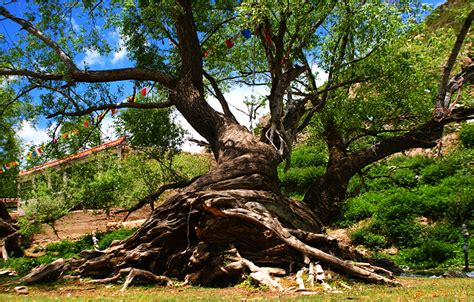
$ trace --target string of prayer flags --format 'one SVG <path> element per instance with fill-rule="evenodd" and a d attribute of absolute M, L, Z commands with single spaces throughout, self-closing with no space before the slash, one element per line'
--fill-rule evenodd
<path fill-rule="evenodd" d="M 6 171 L 19 165 L 19 162 L 17 161 L 13 161 L 7 164 L 2 165 L 0 168 L 0 174 L 6 172 Z"/>
<path fill-rule="evenodd" d="M 238 39 L 239 34 L 243 36 L 246 39 L 250 39 L 252 35 L 252 32 L 249 30 L 251 29 L 245 29 L 230 37 L 225 39 L 225 44 L 228 49 L 234 47 L 235 43 L 234 41 Z M 209 56 L 210 52 L 212 52 L 213 48 L 207 50 L 203 50 L 202 56 L 205 57 L 205 58 Z M 270 40 L 271 42 L 271 38 L 270 36 Z"/>
<path fill-rule="evenodd" d="M 118 113 L 118 108 L 105 110 L 95 117 L 91 115 L 90 119 L 83 122 L 83 127 L 87 128 L 96 124 L 100 123 L 105 117 L 110 110 L 113 116 Z M 31 159 L 31 158 L 41 156 L 44 152 L 46 147 L 43 143 L 40 147 L 34 148 L 32 152 L 28 152 L 24 158 L 22 155 L 19 160 L 23 160 L 26 156 L 27 161 Z M 53 138 L 52 142 L 47 144 L 54 144 L 58 143 L 59 139 L 66 139 L 73 136 L 79 134 L 79 129 L 75 129 L 64 133 L 58 138 Z M 20 162 L 16 161 L 4 164 L 0 164 L 0 174 L 5 172 L 13 167 L 20 165 Z M 144 97 L 153 89 L 147 86 L 140 89 L 137 95 L 139 99 Z M 126 102 L 137 102 L 137 96 L 130 96 L 126 99 L 116 104 L 119 105 Z"/>

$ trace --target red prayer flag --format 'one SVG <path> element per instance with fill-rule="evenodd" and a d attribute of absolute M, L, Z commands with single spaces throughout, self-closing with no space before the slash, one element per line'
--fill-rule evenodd
<path fill-rule="evenodd" d="M 208 57 L 209 55 L 209 53 L 206 49 L 203 53 L 203 57 Z"/>
<path fill-rule="evenodd" d="M 86 120 L 85 122 L 84 120 L 84 128 L 88 128 L 89 124 L 90 123 Z"/>
<path fill-rule="evenodd" d="M 234 46 L 234 42 L 230 39 L 226 39 L 225 42 L 227 46 L 229 49 L 233 47 Z"/>
<path fill-rule="evenodd" d="M 68 137 L 68 133 L 64 133 L 63 136 L 64 140 L 65 139 Z"/>
<path fill-rule="evenodd" d="M 149 87 L 144 87 L 144 88 L 140 90 L 140 92 L 142 96 L 146 96 L 148 88 Z"/>

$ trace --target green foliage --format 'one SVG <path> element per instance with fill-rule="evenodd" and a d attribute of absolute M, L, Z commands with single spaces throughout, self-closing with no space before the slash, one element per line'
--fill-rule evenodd
<path fill-rule="evenodd" d="M 33 268 L 43 264 L 50 263 L 60 258 L 67 259 L 77 257 L 81 251 L 94 248 L 92 237 L 92 235 L 86 235 L 75 241 L 63 240 L 48 244 L 44 249 L 44 254 L 41 256 L 33 258 L 27 257 L 10 258 L 6 261 L 0 259 L 0 268 L 10 268 L 15 270 L 20 276 L 29 273 Z M 128 237 L 134 233 L 135 229 L 120 228 L 109 232 L 95 234 L 98 240 L 98 245 L 100 249 L 104 249 L 108 247 L 113 240 L 122 240 Z"/>
<path fill-rule="evenodd" d="M 278 168 L 279 176 L 283 190 L 288 194 L 292 196 L 300 195 L 304 193 L 309 185 L 316 179 L 324 174 L 327 161 L 327 152 L 319 146 L 302 145 L 296 147 L 291 156 L 291 167 L 285 172 L 285 163 L 280 164 Z"/>
<path fill-rule="evenodd" d="M 411 267 L 424 268 L 453 265 L 462 265 L 462 244 L 461 223 L 466 222 L 471 233 L 474 227 L 474 176 L 469 163 L 474 159 L 474 151 L 460 148 L 440 158 L 432 158 L 421 156 L 408 157 L 398 156 L 373 165 L 363 176 L 364 184 L 368 191 L 364 190 L 357 191 L 362 185 L 361 178 L 352 180 L 350 191 L 356 195 L 346 202 L 343 220 L 338 223 L 342 226 L 348 226 L 364 219 L 371 218 L 368 225 L 351 233 L 351 238 L 358 244 L 363 244 L 375 250 L 393 244 L 401 249 L 399 254 L 393 258 L 399 263 Z M 405 188 L 399 186 L 404 183 Z"/>
<path fill-rule="evenodd" d="M 379 249 L 387 246 L 387 242 L 384 236 L 376 234 L 373 232 L 368 228 L 361 228 L 351 233 L 350 236 L 351 240 L 356 244 L 362 244 L 370 248 L 377 249 Z"/>
<path fill-rule="evenodd" d="M 54 222 L 74 209 L 102 209 L 108 212 L 112 207 L 127 208 L 133 205 L 140 199 L 156 191 L 162 184 L 184 179 L 189 179 L 203 174 L 210 169 L 210 156 L 181 153 L 172 156 L 168 163 L 164 163 L 148 156 L 146 153 L 134 151 L 129 153 L 125 158 L 119 159 L 113 154 L 102 153 L 91 156 L 85 161 L 76 163 L 71 167 L 66 167 L 65 170 L 48 171 L 41 175 L 36 175 L 35 183 L 36 189 L 31 185 L 29 189 L 22 190 L 20 197 L 26 202 L 24 206 L 25 216 L 20 219 L 20 226 L 22 233 L 26 236 L 36 233 L 40 230 L 40 224 L 45 223 L 50 224 L 54 229 Z M 67 185 L 63 181 L 63 173 L 67 174 Z"/>
<path fill-rule="evenodd" d="M 131 236 L 136 230 L 137 229 L 133 229 L 121 228 L 104 234 L 100 234 L 97 236 L 99 240 L 98 243 L 99 249 L 103 250 L 107 248 L 114 240 L 122 240 L 127 238 Z"/>
<path fill-rule="evenodd" d="M 468 123 L 464 124 L 460 132 L 460 137 L 461 141 L 466 148 L 470 148 L 474 147 L 474 124 L 472 123 Z"/>
<path fill-rule="evenodd" d="M 131 146 L 138 148 L 145 148 L 152 149 L 155 156 L 162 157 L 168 151 L 176 151 L 178 147 L 182 144 L 182 139 L 184 132 L 182 128 L 174 122 L 174 120 L 171 109 L 157 109 L 151 110 L 130 109 L 121 111 L 119 118 L 116 122 L 116 129 L 121 133 L 126 134 Z M 157 102 L 157 97 L 149 97 L 145 99 L 149 102 Z"/>
<path fill-rule="evenodd" d="M 370 217 L 375 213 L 378 208 L 379 201 L 383 199 L 386 194 L 371 191 L 364 194 L 351 199 L 345 204 L 344 215 L 344 220 L 341 222 L 342 226 L 347 226 L 356 222 Z"/>
<path fill-rule="evenodd" d="M 401 262 L 411 266 L 411 267 L 426 268 L 431 268 L 441 266 L 445 262 L 451 258 L 455 256 L 455 250 L 457 249 L 454 245 L 446 243 L 446 242 L 429 239 L 424 241 L 420 246 L 403 250 L 400 253 L 397 257 Z"/>

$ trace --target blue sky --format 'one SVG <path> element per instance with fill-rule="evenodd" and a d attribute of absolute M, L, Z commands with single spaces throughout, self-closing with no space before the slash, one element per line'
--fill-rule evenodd
<path fill-rule="evenodd" d="M 74 61 L 81 69 L 85 65 L 92 69 L 103 69 L 131 67 L 132 63 L 127 57 L 127 51 L 123 44 L 123 41 L 118 31 L 102 31 L 103 39 L 109 42 L 112 46 L 114 51 L 104 55 L 99 54 L 95 49 L 87 49 L 82 53 L 75 56 Z M 30 122 L 23 122 L 21 131 L 19 129 L 19 135 L 25 143 L 30 142 L 36 144 L 48 140 L 46 127 L 48 122 L 43 118 L 38 121 L 36 127 Z M 4 34 L 11 43 L 16 40 L 19 26 L 8 20 L 0 21 L 0 34 Z M 227 95 L 231 105 L 238 106 L 242 100 L 242 96 L 250 96 L 253 92 L 247 88 L 237 88 Z M 7 9 L 13 14 L 17 16 L 23 16 L 24 12 L 28 5 L 32 5 L 31 2 L 17 1 L 6 5 Z M 77 32 L 80 26 L 84 25 L 79 19 L 72 16 L 70 19 L 71 27 Z M 436 6 L 446 2 L 438 0 L 429 0 L 422 2 Z M 105 128 L 110 128 L 111 118 L 104 120 L 105 125 L 104 130 L 113 135 L 111 131 Z M 243 124 L 247 124 L 246 117 L 238 112 L 234 112 Z M 253 93 L 262 95 L 266 93 L 265 88 L 257 88 Z M 33 93 L 33 97 L 38 97 L 40 91 Z M 131 91 L 131 85 L 129 82 L 126 87 Z M 190 129 L 191 135 L 195 136 L 197 134 Z M 180 118 L 180 122 L 185 124 L 184 119 Z M 215 104 L 216 108 L 219 107 L 216 102 L 210 101 Z M 12 1 L 2 1 L 2 3 L 7 3 Z M 127 97 L 124 94 L 123 98 Z"/>

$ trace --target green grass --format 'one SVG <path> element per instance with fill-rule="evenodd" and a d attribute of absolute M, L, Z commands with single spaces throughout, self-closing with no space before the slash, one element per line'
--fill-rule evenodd
<path fill-rule="evenodd" d="M 383 285 L 372 285 L 361 283 L 351 283 L 351 289 L 347 289 L 334 285 L 344 293 L 336 294 L 321 293 L 311 296 L 273 292 L 269 290 L 250 290 L 239 287 L 220 289 L 193 287 L 178 287 L 172 288 L 133 286 L 123 293 L 118 291 L 122 285 L 92 285 L 73 283 L 59 283 L 47 285 L 29 286 L 30 294 L 26 296 L 18 296 L 12 293 L 13 286 L 0 286 L 0 301 L 130 301 L 215 301 L 230 300 L 239 301 L 243 300 L 304 301 L 336 301 L 351 300 L 374 301 L 471 301 L 474 296 L 474 280 L 468 278 L 456 279 L 401 278 L 404 287 L 391 287 Z"/>

